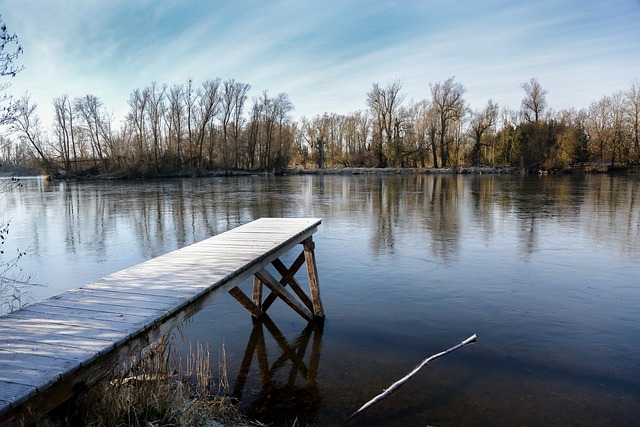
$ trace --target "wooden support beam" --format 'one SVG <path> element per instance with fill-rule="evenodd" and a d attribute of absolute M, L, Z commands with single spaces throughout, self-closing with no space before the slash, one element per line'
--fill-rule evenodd
<path fill-rule="evenodd" d="M 297 259 L 289 270 L 286 267 L 278 257 L 270 263 L 278 270 L 282 277 L 279 282 L 282 286 L 287 287 L 287 282 L 286 277 L 291 271 L 294 267 L 297 261 Z M 274 303 L 278 296 L 275 292 L 271 291 L 262 304 L 264 312 L 266 312 L 270 306 Z M 280 271 L 277 266 L 281 266 L 284 267 L 284 271 Z M 299 266 L 293 271 L 293 275 L 301 267 Z M 304 258 L 301 262 L 304 263 Z"/>
<path fill-rule="evenodd" d="M 280 282 L 283 286 L 290 285 L 291 288 L 310 311 L 314 310 L 312 302 L 299 283 L 294 277 L 305 261 L 304 251 L 302 251 L 289 269 L 277 258 L 272 264 L 283 277 Z"/>
<path fill-rule="evenodd" d="M 289 284 L 292 289 L 300 299 L 307 307 L 309 311 L 313 311 L 313 306 L 311 300 L 294 277 L 294 276 L 305 262 L 304 254 L 302 251 L 289 269 L 288 269 L 280 259 L 275 259 L 272 264 L 283 278 L 278 282 L 285 287 Z M 273 303 L 277 299 L 277 294 L 271 292 L 262 304 L 263 311 L 266 311 Z"/>
<path fill-rule="evenodd" d="M 264 269 L 262 269 L 254 274 L 260 280 L 280 298 L 295 311 L 308 321 L 313 321 L 313 315 L 306 307 L 296 300 L 292 294 L 283 287 L 269 272 Z"/>
<path fill-rule="evenodd" d="M 231 296 L 250 312 L 256 319 L 263 315 L 263 311 L 248 297 L 242 291 L 238 286 L 236 286 L 228 291 Z"/>
<path fill-rule="evenodd" d="M 313 309 L 314 315 L 321 318 L 324 317 L 324 312 L 320 295 L 317 268 L 314 251 L 315 247 L 315 244 L 312 239 L 312 235 L 303 241 L 304 251 L 308 274 L 311 296 L 313 304 Z"/>

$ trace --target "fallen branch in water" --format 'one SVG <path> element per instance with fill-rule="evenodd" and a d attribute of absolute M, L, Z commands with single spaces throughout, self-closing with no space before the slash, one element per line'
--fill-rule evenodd
<path fill-rule="evenodd" d="M 476 342 L 476 333 L 459 344 L 440 353 L 431 356 L 424 360 L 407 375 L 394 383 L 387 389 L 366 403 L 355 412 L 345 421 L 345 425 L 352 419 L 360 413 L 369 407 L 382 400 L 391 394 L 417 374 L 419 370 L 430 362 L 438 359 L 449 353 L 450 353 L 468 344 Z"/>

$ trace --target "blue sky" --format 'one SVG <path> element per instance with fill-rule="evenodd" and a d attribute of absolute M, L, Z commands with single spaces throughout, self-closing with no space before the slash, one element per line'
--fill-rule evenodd
<path fill-rule="evenodd" d="M 294 117 L 311 117 L 324 112 L 346 113 L 366 108 L 366 95 L 374 82 L 385 85 L 394 79 L 402 79 L 406 101 L 429 98 L 429 85 L 453 76 L 466 87 L 465 98 L 472 109 L 479 109 L 491 98 L 501 106 L 519 109 L 523 93 L 520 85 L 535 76 L 548 92 L 547 100 L 552 109 L 587 106 L 604 95 L 629 88 L 632 82 L 640 77 L 640 0 L 447 1 L 299 0 L 236 0 L 232 1 L 176 0 L 0 0 L 0 12 L 10 31 L 17 33 L 25 52 L 20 61 L 26 69 L 12 81 L 10 92 L 18 96 L 29 91 L 45 124 L 50 123 L 52 99 L 65 93 L 72 97 L 95 94 L 118 121 L 125 117 L 130 92 L 154 82 L 171 84 L 185 82 L 191 77 L 197 85 L 210 78 L 232 78 L 252 85 L 250 98 L 267 89 L 272 96 L 285 91 L 295 106 Z"/>

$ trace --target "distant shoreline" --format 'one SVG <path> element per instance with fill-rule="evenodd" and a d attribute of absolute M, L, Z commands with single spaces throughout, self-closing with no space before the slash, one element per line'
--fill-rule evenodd
<path fill-rule="evenodd" d="M 513 167 L 472 167 L 450 168 L 383 168 L 361 167 L 343 167 L 341 168 L 326 168 L 322 169 L 316 168 L 304 169 L 291 171 L 291 173 L 299 174 L 356 175 L 400 175 L 423 174 L 513 174 L 518 172 L 517 168 Z"/>
<path fill-rule="evenodd" d="M 640 173 L 640 166 L 585 165 L 562 170 L 530 170 L 526 171 L 520 170 L 516 167 L 490 167 L 486 166 L 476 167 L 436 168 L 389 168 L 355 167 L 315 168 L 300 169 L 292 168 L 279 171 L 257 171 L 234 169 L 216 169 L 200 171 L 191 171 L 178 174 L 172 174 L 153 176 L 133 176 L 129 175 L 119 176 L 100 175 L 68 176 L 60 175 L 54 176 L 41 174 L 22 170 L 18 173 L 14 174 L 7 172 L 0 173 L 0 177 L 8 178 L 12 177 L 43 176 L 49 180 L 74 180 L 81 181 L 104 180 L 146 180 L 180 178 L 232 177 L 245 176 L 275 176 L 298 175 L 430 175 L 451 175 L 455 174 L 468 175 L 512 175 L 516 174 L 529 175 L 609 173 Z"/>

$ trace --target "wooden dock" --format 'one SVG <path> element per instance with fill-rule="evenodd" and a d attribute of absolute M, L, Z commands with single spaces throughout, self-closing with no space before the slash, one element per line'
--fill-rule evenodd
<path fill-rule="evenodd" d="M 0 425 L 18 425 L 47 412 L 107 374 L 222 295 L 228 292 L 256 317 L 265 312 L 277 297 L 307 320 L 325 317 L 320 297 L 312 236 L 322 221 L 314 218 L 263 218 L 194 244 L 110 275 L 91 283 L 28 306 L 21 310 L 0 317 Z M 305 263 L 307 267 L 310 292 L 306 293 L 295 278 L 295 274 Z M 298 245 L 303 245 L 300 254 L 289 268 L 279 258 Z M 253 275 L 254 279 L 251 296 L 247 296 L 238 286 Z"/>

